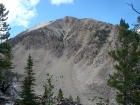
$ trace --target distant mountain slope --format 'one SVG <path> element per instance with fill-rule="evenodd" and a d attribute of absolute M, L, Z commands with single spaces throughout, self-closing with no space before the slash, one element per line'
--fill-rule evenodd
<path fill-rule="evenodd" d="M 12 46 L 14 57 L 13 62 L 15 67 L 14 71 L 16 71 L 22 74 L 24 73 L 24 69 L 23 69 L 26 64 L 26 60 L 29 53 L 31 54 L 34 60 L 34 65 L 35 63 L 34 69 L 36 73 L 37 83 L 36 92 L 42 95 L 43 91 L 42 85 L 46 79 L 46 74 L 48 73 L 53 74 L 53 83 L 55 87 L 54 91 L 56 95 L 60 87 L 62 89 L 66 98 L 71 94 L 75 99 L 78 95 L 81 99 L 82 103 L 88 105 L 94 105 L 95 103 L 88 99 L 93 99 L 94 96 L 98 96 L 110 99 L 113 102 L 115 92 L 110 87 L 106 86 L 106 82 L 109 74 L 114 72 L 112 66 L 114 62 L 108 55 L 108 51 L 117 47 L 118 43 L 116 39 L 118 32 L 118 26 L 103 22 L 87 18 L 82 19 L 78 19 L 74 17 L 65 16 L 64 18 L 53 21 L 49 23 L 43 23 L 25 31 L 19 34 L 15 37 L 9 40 Z"/>

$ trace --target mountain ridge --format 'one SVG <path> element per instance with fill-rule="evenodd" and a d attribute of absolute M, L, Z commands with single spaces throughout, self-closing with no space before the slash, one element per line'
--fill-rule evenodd
<path fill-rule="evenodd" d="M 14 56 L 13 63 L 15 68 L 13 71 L 24 74 L 24 68 L 28 54 L 30 53 L 33 57 L 35 66 L 34 67 L 36 75 L 37 83 L 36 91 L 38 94 L 42 94 L 43 90 L 42 84 L 46 81 L 46 74 L 49 73 L 53 75 L 53 83 L 56 87 L 53 93 L 57 94 L 59 88 L 62 88 L 62 91 L 64 91 L 64 96 L 69 97 L 67 96 L 71 94 L 74 98 L 78 95 L 83 103 L 83 104 L 92 105 L 95 103 L 88 99 L 93 97 L 98 96 L 102 97 L 111 101 L 111 103 L 115 103 L 114 99 L 115 99 L 115 91 L 106 85 L 107 81 L 108 75 L 114 72 L 114 70 L 112 66 L 114 62 L 109 56 L 108 53 L 109 50 L 114 49 L 118 47 L 117 37 L 119 26 L 103 22 L 88 18 L 80 19 L 73 17 L 67 16 L 56 20 L 45 26 L 35 29 L 36 30 L 25 31 L 21 33 L 15 37 L 9 40 L 9 41 L 12 46 Z"/>

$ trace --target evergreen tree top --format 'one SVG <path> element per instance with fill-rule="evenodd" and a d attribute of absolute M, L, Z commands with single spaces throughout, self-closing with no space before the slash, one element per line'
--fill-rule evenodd
<path fill-rule="evenodd" d="M 36 95 L 35 94 L 34 88 L 35 84 L 35 79 L 34 74 L 36 73 L 33 73 L 33 67 L 32 69 L 33 65 L 33 61 L 31 55 L 29 54 L 27 61 L 27 65 L 25 67 L 25 72 L 27 76 L 25 78 L 23 82 L 23 85 L 21 87 L 22 91 L 21 92 L 21 96 L 22 100 L 20 100 L 23 105 L 38 105 L 38 104 L 35 99 Z"/>
<path fill-rule="evenodd" d="M 126 29 L 130 28 L 129 27 L 129 24 L 124 21 L 126 20 L 122 19 L 120 21 L 120 27 L 122 27 Z"/>
<path fill-rule="evenodd" d="M 2 44 L 3 41 L 1 40 L 7 40 L 8 39 L 10 35 L 9 30 L 12 28 L 8 28 L 9 26 L 10 25 L 6 23 L 6 20 L 9 18 L 7 16 L 9 12 L 8 10 L 7 12 L 5 7 L 1 2 L 0 4 L 0 39 Z"/>

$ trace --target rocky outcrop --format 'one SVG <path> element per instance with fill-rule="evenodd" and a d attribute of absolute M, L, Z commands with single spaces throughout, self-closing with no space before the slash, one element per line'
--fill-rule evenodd
<path fill-rule="evenodd" d="M 0 105 L 6 105 L 4 104 L 9 105 L 14 105 L 14 100 L 15 100 L 20 98 L 19 94 L 16 89 L 12 86 L 11 85 L 8 89 L 8 92 L 2 93 L 4 92 L 0 91 Z"/>

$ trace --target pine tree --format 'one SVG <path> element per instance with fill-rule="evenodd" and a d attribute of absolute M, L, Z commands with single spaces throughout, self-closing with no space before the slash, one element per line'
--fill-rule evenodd
<path fill-rule="evenodd" d="M 118 90 L 117 92 L 116 101 L 120 104 L 126 105 L 131 104 L 140 105 L 140 45 L 140 35 L 136 32 L 132 30 L 129 30 L 129 26 L 125 21 L 121 19 L 120 23 L 118 39 L 120 46 L 119 48 L 115 50 L 109 51 L 109 55 L 116 61 L 116 65 L 115 63 L 114 67 L 116 71 L 113 75 L 109 75 L 108 84 L 109 86 L 113 87 Z"/>
<path fill-rule="evenodd" d="M 10 44 L 5 41 L 8 40 L 9 36 L 10 36 L 9 32 L 10 28 L 8 28 L 9 24 L 8 26 L 6 22 L 8 18 L 7 16 L 9 12 L 8 10 L 7 12 L 5 7 L 1 2 L 0 4 L 0 83 L 2 83 L 2 81 L 3 81 L 5 85 L 9 85 L 12 81 L 12 73 L 10 69 L 12 68 L 12 64 L 11 60 L 13 57 L 11 53 L 11 48 Z"/>
<path fill-rule="evenodd" d="M 47 105 L 45 104 L 49 105 L 53 105 L 54 104 L 53 97 L 53 93 L 54 95 L 53 91 L 54 85 L 52 85 L 52 77 L 53 76 L 49 75 L 49 73 L 46 75 L 50 78 L 47 79 L 47 83 L 46 83 L 43 85 L 44 89 L 44 95 L 43 96 L 44 98 L 42 103 L 44 104 L 42 105 Z"/>
<path fill-rule="evenodd" d="M 58 98 L 63 99 L 63 93 L 60 87 L 57 97 Z"/>
<path fill-rule="evenodd" d="M 73 99 L 70 93 L 69 100 L 72 101 L 73 101 Z"/>
<path fill-rule="evenodd" d="M 10 28 L 7 27 L 9 26 L 6 22 L 6 20 L 9 18 L 7 16 L 9 12 L 8 10 L 7 12 L 5 7 L 1 2 L 0 4 L 0 39 L 2 44 L 3 40 L 7 40 L 8 39 L 10 35 L 9 32 Z"/>
<path fill-rule="evenodd" d="M 76 102 L 79 102 L 80 104 L 80 99 L 78 95 L 76 98 Z"/>
<path fill-rule="evenodd" d="M 21 98 L 23 98 L 19 101 L 20 103 L 18 104 L 25 105 L 39 105 L 35 100 L 35 96 L 36 98 L 34 89 L 35 83 L 35 76 L 34 78 L 35 73 L 33 73 L 33 61 L 30 54 L 29 53 L 28 61 L 27 59 L 27 64 L 25 68 L 26 77 L 25 78 L 23 82 L 23 85 L 21 87 L 22 91 L 21 89 Z"/>

